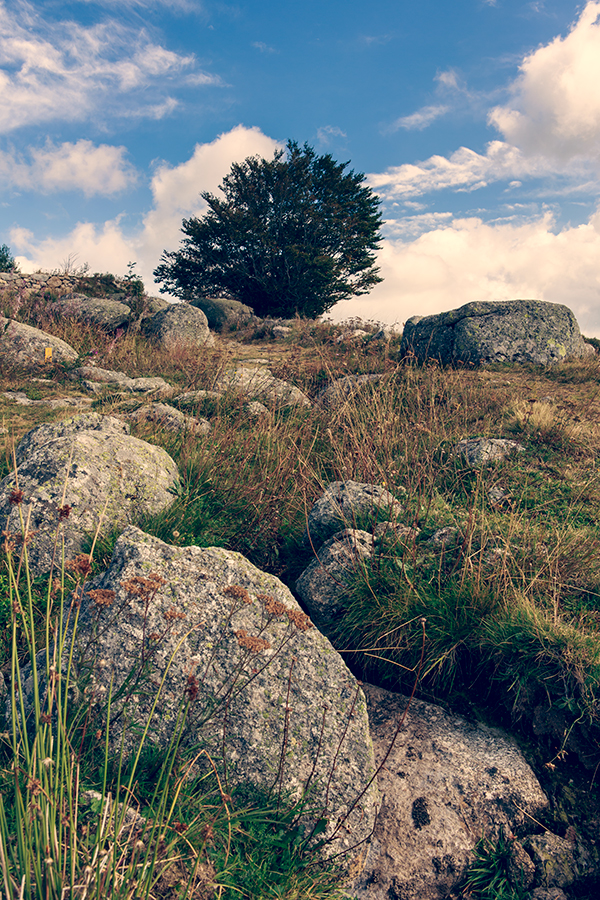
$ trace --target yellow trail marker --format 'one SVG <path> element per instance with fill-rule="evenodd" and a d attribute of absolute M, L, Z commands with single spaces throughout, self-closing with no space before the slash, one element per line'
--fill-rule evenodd
<path fill-rule="evenodd" d="M 45 350 L 45 363 L 49 363 L 52 362 L 52 348 L 50 347 L 46 347 Z"/>

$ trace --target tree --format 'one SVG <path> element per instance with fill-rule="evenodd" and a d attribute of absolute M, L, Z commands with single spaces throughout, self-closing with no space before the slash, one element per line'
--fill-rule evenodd
<path fill-rule="evenodd" d="M 289 140 L 286 149 L 276 152 L 272 161 L 254 156 L 233 165 L 220 187 L 223 198 L 206 192 L 201 195 L 209 207 L 203 217 L 183 219 L 182 231 L 185 236 L 179 251 L 164 252 L 153 276 L 164 285 L 159 289 L 189 301 L 207 296 L 232 298 L 248 305 L 259 315 L 315 317 L 331 308 L 337 301 L 366 292 L 381 280 L 374 265 L 381 223 L 378 197 L 363 184 L 364 175 L 346 170 L 348 163 L 338 163 L 328 154 L 319 157 L 307 143 L 301 149 L 296 142 Z"/>
<path fill-rule="evenodd" d="M 13 272 L 17 268 L 15 260 L 7 244 L 2 244 L 0 247 L 0 272 Z"/>

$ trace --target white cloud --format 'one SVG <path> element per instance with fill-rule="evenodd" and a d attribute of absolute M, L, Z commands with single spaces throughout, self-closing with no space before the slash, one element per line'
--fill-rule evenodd
<path fill-rule="evenodd" d="M 415 237 L 438 226 L 448 220 L 452 219 L 452 212 L 431 212 L 414 215 L 404 216 L 397 219 L 387 220 L 384 225 L 384 233 L 386 238 L 406 238 Z"/>
<path fill-rule="evenodd" d="M 152 42 L 144 30 L 130 27 L 114 19 L 87 28 L 73 21 L 46 21 L 32 6 L 0 0 L 0 16 L 3 25 L 0 35 L 0 132 L 7 133 L 23 126 L 53 121 L 75 121 L 87 118 L 103 104 L 103 114 L 128 115 L 135 110 L 136 114 L 157 117 L 157 109 L 169 110 L 169 100 L 164 99 L 170 85 L 182 83 L 186 76 L 193 75 L 197 84 L 221 84 L 218 76 L 195 71 L 196 61 L 193 55 L 180 55 Z"/>
<path fill-rule="evenodd" d="M 501 141 L 492 141 L 487 146 L 485 156 L 463 146 L 448 157 L 436 155 L 425 161 L 388 168 L 384 173 L 371 174 L 367 177 L 369 185 L 386 199 L 415 196 L 441 189 L 474 189 L 486 186 L 489 182 L 527 176 L 539 176 L 550 173 L 553 167 L 546 161 L 539 158 L 530 159 L 517 148 Z"/>
<path fill-rule="evenodd" d="M 96 195 L 111 195 L 125 190 L 137 181 L 137 173 L 126 159 L 126 148 L 107 145 L 95 146 L 90 140 L 80 140 L 76 143 L 67 142 L 57 146 L 48 141 L 44 148 L 30 149 L 31 162 L 27 162 L 11 153 L 0 151 L 0 183 L 4 183 L 8 188 L 21 189 L 46 193 L 57 191 L 82 191 L 87 198 Z"/>
<path fill-rule="evenodd" d="M 520 67 L 521 74 L 512 86 L 513 100 L 509 105 L 496 107 L 489 113 L 489 120 L 507 139 L 528 154 L 552 157 L 562 163 L 577 157 L 587 157 L 600 161 L 600 2 L 588 2 L 567 37 L 557 37 L 550 44 L 541 47 L 526 57 Z"/>
<path fill-rule="evenodd" d="M 399 118 L 390 126 L 389 131 L 395 131 L 401 128 L 408 130 L 422 130 L 450 110 L 447 105 L 431 105 L 425 107 L 410 115 Z"/>
<path fill-rule="evenodd" d="M 201 214 L 207 207 L 199 195 L 206 190 L 215 193 L 233 163 L 242 161 L 249 156 L 271 157 L 280 144 L 262 133 L 258 128 L 246 128 L 240 125 L 209 143 L 196 146 L 192 157 L 175 168 L 162 163 L 157 167 L 152 178 L 153 207 L 144 217 L 142 229 L 134 233 L 126 234 L 120 217 L 100 225 L 80 222 L 69 234 L 59 238 L 38 239 L 30 232 L 15 227 L 10 234 L 10 242 L 24 271 L 33 271 L 38 268 L 54 269 L 60 260 L 75 255 L 80 263 L 88 262 L 93 271 L 111 270 L 116 274 L 125 274 L 127 262 L 137 260 L 138 270 L 150 294 L 159 292 L 153 281 L 152 271 L 158 264 L 163 251 L 177 249 L 180 243 L 182 219 Z"/>
<path fill-rule="evenodd" d="M 584 224 L 554 233 L 552 214 L 525 224 L 501 223 L 490 225 L 477 218 L 455 220 L 424 234 L 412 241 L 391 240 L 385 241 L 379 256 L 381 274 L 385 280 L 366 297 L 359 297 L 337 305 L 332 311 L 332 317 L 338 320 L 355 315 L 387 322 L 404 321 L 412 315 L 427 315 L 458 307 L 470 301 L 532 298 L 565 304 L 575 312 L 583 332 L 589 335 L 600 335 L 600 208 Z"/>
<path fill-rule="evenodd" d="M 322 145 L 326 145 L 330 144 L 333 138 L 346 138 L 347 134 L 342 129 L 337 126 L 332 126 L 328 125 L 319 128 L 317 132 L 317 140 Z"/>

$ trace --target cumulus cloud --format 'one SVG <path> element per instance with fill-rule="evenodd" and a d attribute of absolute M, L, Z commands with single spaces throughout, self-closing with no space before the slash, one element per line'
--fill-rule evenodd
<path fill-rule="evenodd" d="M 566 37 L 557 37 L 550 44 L 541 47 L 526 57 L 520 67 L 520 75 L 511 87 L 513 98 L 510 104 L 494 108 L 489 115 L 489 121 L 512 143 L 527 153 L 553 157 L 562 163 L 576 157 L 591 157 L 600 162 L 600 2 L 588 2 L 579 18 Z"/>
<path fill-rule="evenodd" d="M 525 224 L 502 223 L 488 224 L 478 218 L 456 219 L 431 230 L 414 240 L 387 240 L 378 256 L 384 282 L 374 288 L 370 295 L 338 304 L 332 311 L 332 317 L 338 320 L 355 315 L 387 322 L 400 322 L 415 314 L 426 315 L 458 307 L 470 301 L 530 298 L 565 304 L 575 312 L 583 332 L 589 335 L 600 335 L 600 208 L 583 224 L 556 232 L 551 213 Z"/>
<path fill-rule="evenodd" d="M 0 152 L 0 179 L 8 188 L 29 190 L 48 193 L 60 190 L 71 191 L 81 191 L 87 197 L 98 195 L 113 195 L 126 189 L 137 181 L 136 169 L 126 160 L 127 148 L 103 144 L 96 147 L 90 140 L 80 140 L 75 143 L 66 142 L 57 146 L 48 141 L 44 148 L 34 148 L 30 150 L 31 161 L 25 161 L 22 155 L 18 158 L 14 153 Z"/>
<path fill-rule="evenodd" d="M 53 121 L 77 121 L 88 117 L 103 104 L 104 114 L 125 115 L 133 111 L 156 118 L 159 110 L 164 116 L 173 107 L 163 99 L 170 85 L 178 84 L 187 76 L 195 76 L 203 84 L 220 84 L 219 76 L 195 72 L 196 61 L 193 55 L 180 55 L 152 42 L 146 32 L 113 19 L 87 28 L 73 21 L 46 21 L 31 6 L 0 1 L 0 15 L 3 25 L 0 35 L 0 132 L 7 133 L 23 126 Z"/>
<path fill-rule="evenodd" d="M 68 234 L 59 238 L 38 239 L 30 232 L 16 227 L 10 234 L 10 241 L 24 270 L 32 271 L 38 268 L 53 269 L 58 260 L 75 255 L 80 262 L 88 262 L 92 270 L 104 271 L 109 268 L 117 274 L 126 274 L 126 264 L 131 260 L 137 261 L 139 272 L 150 292 L 157 292 L 152 274 L 164 250 L 175 250 L 180 244 L 182 219 L 201 214 L 207 207 L 199 195 L 206 190 L 215 193 L 233 163 L 254 155 L 269 158 L 282 146 L 256 128 L 246 128 L 240 125 L 209 143 L 196 145 L 191 158 L 177 166 L 161 164 L 156 167 L 151 182 L 153 206 L 145 216 L 140 230 L 128 233 L 121 217 L 102 224 L 80 223 Z"/>

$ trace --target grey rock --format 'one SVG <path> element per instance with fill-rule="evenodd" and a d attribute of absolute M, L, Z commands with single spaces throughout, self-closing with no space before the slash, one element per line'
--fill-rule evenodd
<path fill-rule="evenodd" d="M 278 340 L 282 340 L 288 337 L 292 332 L 292 327 L 288 326 L 277 325 L 273 327 L 272 334 L 274 339 Z"/>
<path fill-rule="evenodd" d="M 201 310 L 184 303 L 174 303 L 143 322 L 142 331 L 144 335 L 155 340 L 163 348 L 169 350 L 180 347 L 196 348 L 212 346 L 214 342 L 214 336 L 210 333 L 206 316 Z"/>
<path fill-rule="evenodd" d="M 566 894 L 559 888 L 548 888 L 539 887 L 534 889 L 531 895 L 531 900 L 567 900 Z"/>
<path fill-rule="evenodd" d="M 157 313 L 169 308 L 170 304 L 168 301 L 161 297 L 153 296 L 149 296 L 144 299 L 144 318 L 150 318 Z"/>
<path fill-rule="evenodd" d="M 120 327 L 125 327 L 128 323 L 131 316 L 131 310 L 126 304 L 107 297 L 89 297 L 82 294 L 71 293 L 59 298 L 49 305 L 49 311 L 61 317 L 71 318 L 83 323 L 98 325 L 109 330 L 115 330 Z"/>
<path fill-rule="evenodd" d="M 205 419 L 199 419 L 185 414 L 172 406 L 162 403 L 150 403 L 128 414 L 127 418 L 131 421 L 138 423 L 145 422 L 151 422 L 156 424 L 168 431 L 180 432 L 184 431 L 199 434 L 207 434 L 211 429 L 210 423 Z"/>
<path fill-rule="evenodd" d="M 162 398 L 171 396 L 175 392 L 173 387 L 160 377 L 140 377 L 132 378 L 118 371 L 106 370 L 99 367 L 88 365 L 75 369 L 70 377 L 81 379 L 85 387 L 93 393 L 101 393 L 108 387 L 115 388 L 125 393 L 139 393 L 152 394 Z"/>
<path fill-rule="evenodd" d="M 523 846 L 518 840 L 512 840 L 510 846 L 510 856 L 507 867 L 507 874 L 513 886 L 517 886 L 522 889 L 529 889 L 533 886 L 536 875 L 536 867 L 531 857 L 525 850 Z"/>
<path fill-rule="evenodd" d="M 585 343 L 574 315 L 566 306 L 534 300 L 516 300 L 501 302 L 479 302 L 469 303 L 455 310 L 423 318 L 414 316 L 405 323 L 400 350 L 405 355 L 413 354 L 419 363 L 429 359 L 438 360 L 442 365 L 465 364 L 477 365 L 496 362 L 513 362 L 546 365 L 557 363 L 568 357 L 585 357 L 593 354 L 593 347 Z"/>
<path fill-rule="evenodd" d="M 309 399 L 301 390 L 285 381 L 274 377 L 267 367 L 251 368 L 242 366 L 227 371 L 218 376 L 213 387 L 219 391 L 230 391 L 249 396 L 253 398 L 270 401 L 280 405 L 289 406 L 301 406 L 308 407 L 312 405 Z"/>
<path fill-rule="evenodd" d="M 548 804 L 547 798 L 514 741 L 499 730 L 468 722 L 433 705 L 413 700 L 407 713 L 408 698 L 365 684 L 376 762 L 385 764 L 378 775 L 382 804 L 375 828 L 371 850 L 363 870 L 351 888 L 360 900 L 387 900 L 391 897 L 401 897 L 405 900 L 438 900 L 457 886 L 472 858 L 472 851 L 482 836 L 497 838 L 502 830 L 521 835 L 529 829 L 528 813 L 536 818 Z"/>
<path fill-rule="evenodd" d="M 176 396 L 173 400 L 183 406 L 191 406 L 196 405 L 207 399 L 218 399 L 223 396 L 223 392 L 208 390 L 195 390 Z"/>
<path fill-rule="evenodd" d="M 350 343 L 357 342 L 363 339 L 371 336 L 369 332 L 363 329 L 354 329 L 350 331 L 345 331 L 338 335 L 336 339 L 336 343 Z"/>
<path fill-rule="evenodd" d="M 326 408 L 329 408 L 341 404 L 355 396 L 361 389 L 370 384 L 374 384 L 380 381 L 384 377 L 380 374 L 357 375 L 347 375 L 335 380 L 320 391 L 316 398 L 316 403 Z"/>
<path fill-rule="evenodd" d="M 513 453 L 519 453 L 524 451 L 525 447 L 517 441 L 507 439 L 489 438 L 474 438 L 461 441 L 455 448 L 454 453 L 458 456 L 462 456 L 470 467 L 477 467 L 503 460 Z"/>
<path fill-rule="evenodd" d="M 367 559 L 373 554 L 374 542 L 372 535 L 364 531 L 353 529 L 345 529 L 326 541 L 318 550 L 315 558 L 302 573 L 296 582 L 296 591 L 308 610 L 316 626 L 326 635 L 332 635 L 336 623 L 343 613 L 345 608 L 344 599 L 346 595 L 348 576 L 355 571 L 361 560 Z"/>
<path fill-rule="evenodd" d="M 246 404 L 245 408 L 250 416 L 256 418 L 260 418 L 266 415 L 269 415 L 269 411 L 267 407 L 259 401 L 251 401 Z"/>
<path fill-rule="evenodd" d="M 28 547 L 30 567 L 34 576 L 51 571 L 56 535 L 58 529 L 57 560 L 61 558 L 61 543 L 64 539 L 65 557 L 70 559 L 81 552 L 86 535 L 94 534 L 99 524 L 101 533 L 126 524 L 141 516 L 158 512 L 171 504 L 180 482 L 176 464 L 164 450 L 129 435 L 129 426 L 113 418 L 91 413 L 50 425 L 42 425 L 29 432 L 16 448 L 16 456 L 19 488 L 25 493 L 21 507 L 10 505 L 10 494 L 16 488 L 14 472 L 0 482 L 0 514 L 9 532 L 21 534 L 20 509 L 26 521 L 30 513 L 28 531 L 35 533 Z M 71 507 L 69 518 L 59 518 L 59 509 L 64 505 Z"/>
<path fill-rule="evenodd" d="M 245 324 L 256 320 L 252 309 L 239 301 L 223 298 L 197 298 L 191 301 L 191 305 L 201 310 L 206 316 L 209 328 L 218 332 L 224 328 L 235 329 Z"/>
<path fill-rule="evenodd" d="M 139 663 L 140 648 L 146 634 L 160 635 L 147 658 L 151 686 L 165 680 L 149 730 L 149 740 L 157 746 L 168 746 L 182 701 L 191 683 L 195 687 L 184 741 L 207 752 L 224 776 L 223 745 L 229 786 L 248 780 L 277 791 L 280 783 L 298 799 L 308 782 L 313 789 L 312 802 L 318 815 L 327 807 L 330 836 L 336 830 L 338 818 L 350 814 L 337 833 L 336 848 L 345 849 L 369 836 L 379 795 L 373 781 L 374 766 L 364 694 L 331 643 L 313 627 L 283 583 L 253 566 L 240 554 L 220 548 L 174 547 L 129 526 L 116 543 L 109 570 L 89 585 L 89 589 L 115 591 L 112 607 L 97 607 L 89 593 L 82 603 L 78 633 L 77 667 L 93 673 L 91 692 L 100 705 L 113 679 L 113 697 Z M 138 728 L 146 722 L 156 694 L 145 689 L 112 702 L 111 746 L 119 747 L 123 737 L 125 756 L 138 749 Z M 157 579 L 150 603 L 141 602 L 130 579 Z M 118 718 L 123 705 L 126 716 Z"/>
<path fill-rule="evenodd" d="M 316 549 L 329 537 L 344 528 L 371 527 L 380 519 L 395 519 L 404 512 L 403 506 L 391 493 L 381 486 L 348 480 L 343 482 L 333 482 L 329 484 L 323 495 L 313 506 L 308 516 L 307 527 L 303 538 L 305 546 Z"/>
<path fill-rule="evenodd" d="M 36 400 L 30 400 L 24 392 L 4 392 L 0 395 L 7 399 L 14 401 L 17 405 L 24 406 L 44 406 L 51 409 L 55 409 L 69 407 L 81 408 L 87 406 L 92 402 L 90 398 L 75 397 L 51 398 Z"/>
<path fill-rule="evenodd" d="M 447 547 L 454 547 L 460 538 L 460 533 L 458 529 L 452 526 L 447 526 L 436 530 L 429 539 L 429 543 L 436 549 L 443 549 Z"/>
<path fill-rule="evenodd" d="M 525 848 L 531 855 L 535 864 L 538 884 L 545 889 L 569 887 L 582 873 L 576 859 L 576 845 L 550 832 L 539 835 L 530 836 L 525 842 Z"/>
<path fill-rule="evenodd" d="M 52 349 L 52 363 L 59 363 L 66 364 L 75 362 L 78 357 L 77 351 L 65 342 L 41 330 L 13 320 L 0 317 L 0 352 L 5 368 L 12 365 L 29 369 L 38 369 L 45 365 L 45 355 L 47 347 Z"/>

